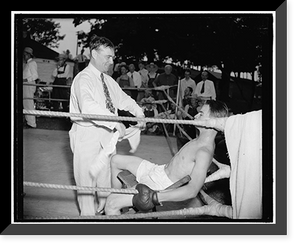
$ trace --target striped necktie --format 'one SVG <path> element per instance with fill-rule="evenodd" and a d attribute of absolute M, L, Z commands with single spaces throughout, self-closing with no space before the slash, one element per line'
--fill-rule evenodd
<path fill-rule="evenodd" d="M 106 84 L 104 80 L 104 76 L 102 72 L 101 75 L 100 75 L 103 86 L 104 92 L 106 99 L 106 107 L 110 112 L 114 114 L 115 112 L 115 107 L 113 106 L 112 99 L 111 99 L 109 91 Z"/>

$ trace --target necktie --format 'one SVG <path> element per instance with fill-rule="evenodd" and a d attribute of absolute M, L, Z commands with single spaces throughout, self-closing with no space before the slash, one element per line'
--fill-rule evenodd
<path fill-rule="evenodd" d="M 134 78 L 133 77 L 133 73 L 131 73 L 131 78 L 133 83 L 133 87 L 135 87 Z M 134 94 L 135 94 L 135 93 L 134 92 Z"/>
<path fill-rule="evenodd" d="M 110 94 L 108 90 L 107 86 L 104 80 L 104 76 L 102 72 L 101 74 L 101 78 L 103 86 L 104 92 L 106 99 L 106 107 L 110 112 L 114 114 L 115 112 L 115 107 L 113 105 L 112 100 L 110 96 Z"/>
<path fill-rule="evenodd" d="M 203 83 L 200 93 L 203 94 L 205 89 L 205 81 L 203 81 Z"/>

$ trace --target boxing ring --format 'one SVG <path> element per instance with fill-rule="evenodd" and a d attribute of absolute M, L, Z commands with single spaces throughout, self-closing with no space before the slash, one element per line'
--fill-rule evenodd
<path fill-rule="evenodd" d="M 41 219 L 54 220 L 78 220 L 82 219 L 109 220 L 138 219 L 165 218 L 169 216 L 197 216 L 206 215 L 230 218 L 232 218 L 232 206 L 223 205 L 212 198 L 201 189 L 200 194 L 206 205 L 195 208 L 189 208 L 177 210 L 163 211 L 146 213 L 124 214 L 116 216 L 94 215 L 96 216 L 70 216 L 70 214 L 55 216 L 49 211 L 43 216 L 34 216 L 28 212 L 24 214 L 24 219 L 37 220 Z M 23 110 L 23 114 L 42 116 L 67 118 L 74 117 L 78 117 L 86 119 L 113 121 L 138 121 L 159 123 L 166 124 L 182 124 L 197 125 L 209 127 L 213 127 L 217 124 L 215 120 L 204 121 L 186 120 L 163 119 L 153 118 L 144 118 L 117 116 L 105 116 L 86 114 L 78 114 L 62 112 L 29 110 Z M 52 184 L 46 184 L 44 182 L 36 182 L 24 181 L 24 187 L 26 195 L 24 200 L 27 201 L 26 197 L 32 193 L 35 194 L 42 188 L 50 189 L 45 192 L 42 198 L 46 199 L 48 194 L 50 199 L 54 197 L 56 192 L 60 191 L 63 195 L 61 204 L 66 203 L 66 199 L 68 199 L 68 204 L 66 204 L 64 212 L 68 213 L 67 208 L 72 206 L 73 210 L 76 210 L 76 197 L 74 192 L 79 188 L 73 185 L 75 180 L 72 177 L 67 180 L 70 184 L 58 184 L 60 175 L 52 181 L 56 182 Z M 230 169 L 228 165 L 222 164 L 215 160 L 213 161 L 220 169 L 215 173 L 206 178 L 206 183 L 223 178 L 228 178 L 230 174 Z M 114 193 L 134 194 L 138 192 L 134 189 L 89 188 L 90 190 Z M 69 144 L 68 138 L 66 132 L 64 132 L 64 142 L 67 141 L 62 150 L 58 150 L 57 152 L 68 154 L 69 158 L 66 159 L 70 162 L 72 160 L 70 150 L 67 151 Z M 170 147 L 172 142 L 175 143 L 171 137 L 167 137 L 167 141 L 164 137 L 159 137 L 168 144 L 163 144 L 162 147 Z M 169 154 L 164 157 L 163 161 L 156 161 L 159 163 L 168 162 L 173 154 Z M 126 144 L 122 143 L 123 149 L 117 149 L 117 153 L 120 150 L 126 150 Z M 71 169 L 70 163 L 68 169 L 65 169 L 68 173 L 70 178 Z M 134 154 L 150 160 L 152 160 L 144 156 L 146 154 Z M 57 135 L 56 138 L 62 137 L 61 133 L 57 131 L 55 135 Z M 142 137 L 148 140 L 145 142 L 149 145 L 149 137 Z M 144 152 L 155 154 L 156 151 L 145 151 Z M 29 132 L 43 132 L 38 130 L 30 130 Z M 45 175 L 44 175 L 38 179 L 41 180 L 46 179 Z M 155 147 L 159 150 L 157 152 L 162 153 L 160 147 Z M 66 193 L 66 191 L 72 191 L 72 194 Z M 50 138 L 56 139 L 52 134 Z M 46 137 L 44 141 L 48 141 Z M 58 165 L 56 169 L 60 168 Z M 143 141 L 142 139 L 141 146 Z"/>

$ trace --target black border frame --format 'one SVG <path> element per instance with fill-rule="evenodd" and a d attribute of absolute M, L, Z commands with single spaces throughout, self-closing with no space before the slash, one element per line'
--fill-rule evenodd
<path fill-rule="evenodd" d="M 77 224 L 67 223 L 60 224 L 44 223 L 39 224 L 31 223 L 11 223 L 2 231 L 1 236 L 14 235 L 150 235 L 248 235 L 287 235 L 288 231 L 288 214 L 287 209 L 288 205 L 287 184 L 287 178 L 288 174 L 287 165 L 288 158 L 287 153 L 287 120 L 288 115 L 287 110 L 288 104 L 287 100 L 288 84 L 283 82 L 288 82 L 288 49 L 287 45 L 288 39 L 288 2 L 284 1 L 276 10 L 276 75 L 276 152 L 275 156 L 276 160 L 276 212 L 274 213 L 276 224 L 268 223 L 246 223 L 221 223 L 220 225 L 216 223 L 182 223 L 178 224 L 170 223 L 136 223 L 132 224 L 124 223 L 95 223 L 91 224 L 85 223 L 75 223 Z M 14 127 L 16 132 L 16 136 L 20 138 L 18 127 Z M 19 142 L 22 144 L 22 139 L 19 139 L 14 145 Z M 21 151 L 15 150 L 15 156 Z M 15 175 L 22 172 L 14 171 Z M 14 162 L 18 162 L 16 158 Z M 23 193 L 19 191 L 17 194 Z M 15 114 L 18 114 L 16 110 Z"/>

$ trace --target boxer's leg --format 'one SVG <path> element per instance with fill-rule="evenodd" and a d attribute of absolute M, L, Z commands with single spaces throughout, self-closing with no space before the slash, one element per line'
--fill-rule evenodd
<path fill-rule="evenodd" d="M 121 213 L 121 209 L 125 207 L 130 207 L 133 205 L 132 202 L 133 195 L 125 194 L 110 194 L 107 199 L 105 207 L 105 214 L 108 215 L 120 215 Z"/>
<path fill-rule="evenodd" d="M 120 188 L 122 187 L 122 183 L 120 181 L 117 177 L 120 171 L 121 172 L 123 170 L 127 170 L 131 172 L 132 174 L 136 175 L 137 170 L 143 159 L 139 158 L 139 157 L 124 155 L 119 155 L 117 154 L 112 157 L 111 162 L 112 183 L 112 187 L 115 188 Z"/>

